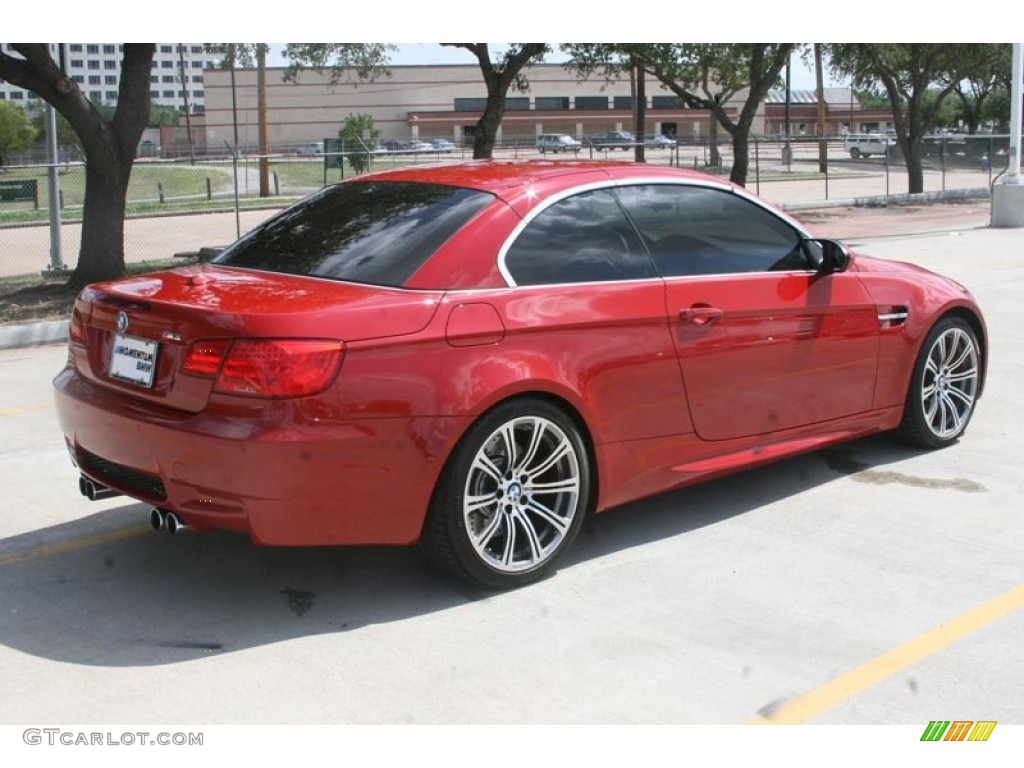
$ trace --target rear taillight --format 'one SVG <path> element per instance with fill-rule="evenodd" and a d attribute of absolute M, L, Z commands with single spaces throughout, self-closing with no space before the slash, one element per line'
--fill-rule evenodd
<path fill-rule="evenodd" d="M 77 308 L 73 310 L 69 326 L 69 342 L 73 345 L 85 346 L 85 331 L 84 322 L 80 312 Z"/>
<path fill-rule="evenodd" d="M 183 371 L 193 375 L 212 378 L 216 376 L 224 357 L 225 353 L 230 345 L 230 340 L 204 340 L 193 343 L 189 349 L 183 364 Z"/>
<path fill-rule="evenodd" d="M 259 397 L 298 397 L 312 395 L 325 389 L 335 377 L 343 356 L 344 347 L 342 342 L 334 340 L 280 340 L 257 339 L 249 340 L 194 342 L 187 355 L 182 370 L 193 375 L 216 377 L 214 390 L 221 393 Z"/>

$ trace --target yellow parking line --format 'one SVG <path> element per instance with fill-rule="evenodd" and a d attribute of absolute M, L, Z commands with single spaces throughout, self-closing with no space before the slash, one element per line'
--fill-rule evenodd
<path fill-rule="evenodd" d="M 14 416 L 27 413 L 45 410 L 53 407 L 53 402 L 41 402 L 8 409 L 0 409 L 0 417 Z"/>
<path fill-rule="evenodd" d="M 60 554 L 64 554 L 99 545 L 127 539 L 145 534 L 151 531 L 151 527 L 139 525 L 115 530 L 109 532 L 39 547 L 22 553 L 13 553 L 0 556 L 0 566 L 13 565 L 34 559 Z"/>
<path fill-rule="evenodd" d="M 750 724 L 798 724 L 810 719 L 933 654 L 939 652 L 958 640 L 983 628 L 1014 611 L 1024 606 L 1024 583 L 886 653 L 806 694 L 786 703 L 763 717 L 757 717 Z"/>

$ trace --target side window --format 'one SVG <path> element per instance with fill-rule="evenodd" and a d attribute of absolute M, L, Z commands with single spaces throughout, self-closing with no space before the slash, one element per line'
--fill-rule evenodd
<path fill-rule="evenodd" d="M 641 279 L 656 277 L 656 273 L 645 249 L 611 192 L 603 189 L 569 197 L 550 206 L 529 223 L 512 244 L 505 256 L 506 268 L 518 285 L 529 285 Z"/>
<path fill-rule="evenodd" d="M 621 203 L 643 237 L 660 274 L 665 277 L 710 274 L 803 270 L 814 269 L 797 232 L 787 223 L 767 210 L 731 192 L 694 186 L 654 184 L 622 187 L 616 191 Z"/>

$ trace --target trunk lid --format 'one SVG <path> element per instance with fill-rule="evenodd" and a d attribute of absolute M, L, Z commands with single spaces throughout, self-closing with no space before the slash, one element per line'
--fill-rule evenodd
<path fill-rule="evenodd" d="M 167 407 L 194 413 L 205 408 L 215 381 L 183 373 L 181 367 L 191 344 L 197 340 L 255 338 L 294 339 L 336 339 L 345 342 L 411 334 L 423 329 L 437 310 L 443 292 L 406 290 L 225 267 L 203 265 L 91 285 L 80 294 L 74 310 L 83 327 L 85 346 L 74 351 L 77 369 L 95 384 Z"/>

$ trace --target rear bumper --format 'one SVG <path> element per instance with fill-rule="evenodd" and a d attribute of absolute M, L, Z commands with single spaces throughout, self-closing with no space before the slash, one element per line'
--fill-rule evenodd
<path fill-rule="evenodd" d="M 464 419 L 444 417 L 333 420 L 323 412 L 304 413 L 302 401 L 247 402 L 243 412 L 217 413 L 215 407 L 196 415 L 163 409 L 96 386 L 68 368 L 54 380 L 58 417 L 74 461 L 87 476 L 128 496 L 175 512 L 196 529 L 223 529 L 247 533 L 259 544 L 295 546 L 414 543 L 418 539 L 431 494 L 450 447 L 465 426 Z"/>

